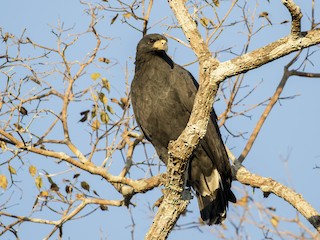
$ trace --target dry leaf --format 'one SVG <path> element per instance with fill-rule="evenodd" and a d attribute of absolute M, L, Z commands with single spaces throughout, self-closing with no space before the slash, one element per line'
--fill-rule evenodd
<path fill-rule="evenodd" d="M 5 190 L 7 189 L 8 182 L 6 176 L 1 174 L 0 177 L 0 187 Z"/>
<path fill-rule="evenodd" d="M 97 110 L 95 106 L 94 106 L 93 110 L 91 112 L 91 117 L 92 119 L 96 116 Z"/>
<path fill-rule="evenodd" d="M 110 62 L 110 60 L 104 57 L 101 57 L 97 59 L 101 62 L 105 62 L 103 63 L 109 64 Z"/>
<path fill-rule="evenodd" d="M 99 129 L 100 127 L 100 123 L 98 119 L 95 119 L 92 123 L 92 130 L 95 131 Z"/>
<path fill-rule="evenodd" d="M 111 20 L 110 25 L 112 25 L 115 21 L 117 18 L 119 14 L 116 14 Z"/>
<path fill-rule="evenodd" d="M 123 17 L 128 18 L 129 18 L 133 15 L 132 14 L 128 12 L 128 13 L 123 14 Z"/>
<path fill-rule="evenodd" d="M 106 105 L 108 100 L 104 93 L 100 92 L 99 95 L 99 100 L 105 105 Z"/>
<path fill-rule="evenodd" d="M 246 206 L 248 203 L 248 196 L 247 195 L 241 198 L 242 199 L 237 200 L 237 204 L 240 206 Z"/>
<path fill-rule="evenodd" d="M 107 124 L 109 121 L 109 117 L 107 113 L 105 112 L 101 112 L 100 114 L 100 118 L 103 123 Z"/>
<path fill-rule="evenodd" d="M 0 146 L 3 152 L 7 149 L 6 143 L 4 141 L 0 141 Z"/>
<path fill-rule="evenodd" d="M 72 193 L 73 189 L 74 188 L 70 185 L 66 185 L 65 190 L 67 194 L 68 194 Z"/>
<path fill-rule="evenodd" d="M 16 174 L 16 172 L 15 168 L 10 165 L 8 165 L 8 169 L 11 174 Z"/>
<path fill-rule="evenodd" d="M 51 190 L 54 191 L 59 191 L 59 188 L 57 184 L 56 183 L 52 183 L 50 187 Z"/>
<path fill-rule="evenodd" d="M 35 166 L 31 165 L 30 167 L 29 165 L 29 172 L 32 177 L 34 177 L 36 175 L 37 169 Z"/>
<path fill-rule="evenodd" d="M 107 211 L 108 210 L 108 206 L 106 205 L 101 204 L 100 207 L 101 210 L 103 211 Z"/>
<path fill-rule="evenodd" d="M 101 75 L 99 74 L 101 73 L 93 73 L 92 72 L 91 77 L 94 81 L 98 79 L 98 77 L 99 79 Z"/>
<path fill-rule="evenodd" d="M 200 23 L 205 27 L 207 27 L 208 26 L 210 22 L 208 18 L 204 17 L 200 19 Z"/>
<path fill-rule="evenodd" d="M 274 216 L 273 216 L 270 221 L 273 227 L 276 228 L 277 228 L 278 224 L 279 224 L 279 220 L 278 217 Z"/>
<path fill-rule="evenodd" d="M 43 184 L 42 178 L 39 176 L 37 176 L 35 180 L 36 187 L 39 189 L 42 188 Z"/>
<path fill-rule="evenodd" d="M 48 191 L 41 191 L 40 194 L 41 197 L 48 197 L 49 195 Z"/>
<path fill-rule="evenodd" d="M 128 103 L 128 98 L 124 97 L 123 97 L 121 98 L 120 99 L 121 102 L 125 107 Z"/>
<path fill-rule="evenodd" d="M 119 101 L 115 98 L 111 98 L 111 102 L 119 104 Z"/>
<path fill-rule="evenodd" d="M 19 112 L 23 115 L 28 115 L 28 111 L 22 106 L 20 107 L 19 108 Z"/>
<path fill-rule="evenodd" d="M 106 88 L 109 93 L 110 91 L 110 83 L 106 78 L 102 78 L 102 83 L 104 88 Z"/>
<path fill-rule="evenodd" d="M 112 114 L 116 113 L 115 112 L 111 106 L 109 104 L 107 107 L 107 111 L 108 111 Z"/>
<path fill-rule="evenodd" d="M 214 5 L 217 7 L 221 6 L 220 5 L 220 4 L 219 0 L 213 0 Z"/>
<path fill-rule="evenodd" d="M 77 178 L 81 175 L 78 173 L 74 175 L 73 178 Z"/>
<path fill-rule="evenodd" d="M 86 190 L 89 191 L 90 191 L 90 186 L 87 182 L 83 181 L 81 183 L 81 187 Z"/>

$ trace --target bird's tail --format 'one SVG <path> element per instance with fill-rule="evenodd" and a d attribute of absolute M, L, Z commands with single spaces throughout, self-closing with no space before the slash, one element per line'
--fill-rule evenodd
<path fill-rule="evenodd" d="M 215 198 L 213 199 L 209 196 L 201 196 L 201 195 L 197 193 L 198 203 L 202 220 L 209 225 L 216 224 L 220 224 L 225 220 L 228 204 L 229 201 L 235 203 L 236 199 L 234 195 L 230 189 L 224 189 L 221 185 L 216 191 Z"/>

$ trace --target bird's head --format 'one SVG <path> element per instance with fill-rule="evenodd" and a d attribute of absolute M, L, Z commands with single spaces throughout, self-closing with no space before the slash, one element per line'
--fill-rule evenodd
<path fill-rule="evenodd" d="M 168 42 L 167 38 L 162 35 L 158 34 L 148 34 L 143 37 L 138 44 L 137 49 L 137 54 L 141 54 L 148 53 L 156 52 L 167 51 L 168 49 L 167 40 Z"/>

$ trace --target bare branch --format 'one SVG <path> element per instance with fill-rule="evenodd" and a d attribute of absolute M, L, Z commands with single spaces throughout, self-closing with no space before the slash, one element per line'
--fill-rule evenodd
<path fill-rule="evenodd" d="M 302 38 L 294 39 L 290 36 L 285 37 L 263 47 L 228 61 L 221 63 L 218 68 L 214 71 L 212 71 L 212 80 L 215 76 L 223 75 L 223 80 L 229 77 L 237 75 L 259 67 L 270 62 L 280 58 L 291 53 L 320 43 L 320 29 L 316 29 L 306 32 L 302 32 Z"/>
<path fill-rule="evenodd" d="M 300 35 L 301 29 L 301 20 L 302 16 L 303 16 L 301 12 L 300 7 L 295 4 L 294 1 L 290 0 L 282 0 L 282 3 L 286 6 L 290 13 L 292 17 L 291 34 L 293 37 L 297 37 L 297 39 Z"/>
<path fill-rule="evenodd" d="M 297 193 L 293 190 L 279 183 L 272 179 L 259 176 L 251 173 L 246 169 L 244 167 L 240 167 L 236 173 L 236 177 L 238 181 L 246 185 L 249 185 L 253 187 L 260 188 L 264 193 L 266 197 L 268 194 L 272 193 L 278 196 L 288 202 L 302 214 L 315 228 L 320 234 L 320 215 L 302 196 L 302 195 Z"/>

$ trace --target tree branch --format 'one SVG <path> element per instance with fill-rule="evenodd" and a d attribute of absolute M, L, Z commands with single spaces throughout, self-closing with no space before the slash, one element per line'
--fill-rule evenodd
<path fill-rule="evenodd" d="M 297 193 L 293 190 L 283 185 L 272 179 L 259 176 L 251 173 L 246 169 L 244 167 L 240 167 L 237 171 L 236 176 L 237 180 L 243 184 L 251 186 L 256 188 L 260 188 L 264 193 L 266 197 L 271 193 L 272 193 L 283 199 L 289 203 L 295 208 L 314 226 L 316 230 L 320 233 L 320 215 L 301 195 Z"/>
<path fill-rule="evenodd" d="M 212 71 L 212 80 L 215 80 L 214 76 L 222 76 L 221 82 L 225 79 L 248 71 L 254 69 L 287 55 L 298 50 L 312 46 L 320 43 L 320 29 L 315 29 L 305 32 L 301 33 L 302 37 L 298 38 L 294 38 L 290 35 L 286 37 L 280 39 L 263 47 L 228 61 L 221 63 L 218 68 L 214 71 Z"/>
<path fill-rule="evenodd" d="M 301 30 L 301 19 L 303 15 L 302 14 L 299 6 L 298 6 L 291 0 L 282 0 L 282 2 L 289 11 L 292 17 L 291 34 L 291 35 L 295 37 L 299 37 Z"/>
<path fill-rule="evenodd" d="M 199 142 L 205 135 L 213 102 L 219 87 L 219 83 L 232 76 L 240 74 L 259 67 L 292 52 L 320 43 L 320 29 L 310 31 L 302 34 L 303 37 L 299 38 L 293 35 L 288 36 L 251 52 L 231 60 L 221 63 L 212 56 L 207 46 L 204 42 L 198 30 L 196 25 L 188 11 L 183 0 L 170 0 L 169 4 L 193 50 L 199 60 L 199 81 L 200 85 L 196 96 L 193 109 L 187 126 L 176 141 L 170 141 L 168 148 L 169 158 L 167 166 L 167 175 L 166 190 L 164 194 L 164 200 L 160 206 L 154 221 L 146 236 L 146 239 L 166 239 L 178 218 L 187 206 L 188 200 L 182 199 L 186 167 L 189 158 Z M 292 9 L 291 0 L 288 4 L 289 9 Z M 297 23 L 294 30 L 297 31 Z M 177 203 L 173 206 L 173 201 Z M 161 220 L 166 217 L 166 221 Z M 297 21 L 297 16 L 294 21 Z"/>
<path fill-rule="evenodd" d="M 284 72 L 281 80 L 269 102 L 262 114 L 253 131 L 249 139 L 248 140 L 246 145 L 239 157 L 238 160 L 241 164 L 242 163 L 250 151 L 262 127 L 266 119 L 269 115 L 272 109 L 278 100 L 284 88 L 287 81 L 291 75 L 292 75 L 290 70 L 289 72 L 289 67 L 296 61 L 300 53 L 299 52 L 284 68 Z"/>

